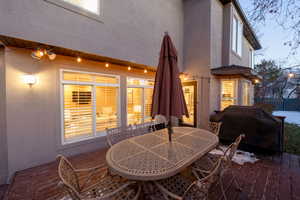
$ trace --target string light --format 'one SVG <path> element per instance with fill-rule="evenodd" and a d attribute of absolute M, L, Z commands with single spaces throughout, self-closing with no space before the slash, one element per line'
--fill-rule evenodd
<path fill-rule="evenodd" d="M 38 50 L 37 54 L 38 52 L 38 56 L 42 57 L 43 55 L 44 57 L 44 52 L 42 50 Z"/>
<path fill-rule="evenodd" d="M 108 62 L 107 64 L 106 62 L 105 67 L 108 68 L 109 66 Z"/>
<path fill-rule="evenodd" d="M 128 71 L 131 71 L 131 66 L 128 66 Z"/>
<path fill-rule="evenodd" d="M 78 59 L 76 59 L 78 63 L 79 63 L 83 60 L 79 57 L 76 58 Z"/>
<path fill-rule="evenodd" d="M 288 76 L 290 78 L 292 78 L 296 75 L 293 73 L 289 73 Z"/>
<path fill-rule="evenodd" d="M 144 73 L 147 73 L 148 72 L 146 68 L 144 71 Z"/>

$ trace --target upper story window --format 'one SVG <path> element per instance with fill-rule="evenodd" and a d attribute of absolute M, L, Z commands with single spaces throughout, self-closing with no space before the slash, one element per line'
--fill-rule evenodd
<path fill-rule="evenodd" d="M 250 47 L 249 54 L 249 66 L 252 68 L 254 68 L 255 59 L 254 56 L 254 50 L 251 48 Z"/>
<path fill-rule="evenodd" d="M 99 0 L 61 0 L 63 1 L 71 4 L 78 7 L 86 10 L 99 15 L 100 13 L 100 4 Z"/>
<path fill-rule="evenodd" d="M 243 29 L 243 25 L 241 21 L 235 16 L 233 17 L 232 38 L 232 50 L 237 54 L 240 56 L 242 56 L 242 47 Z"/>
<path fill-rule="evenodd" d="M 103 16 L 102 9 L 102 0 L 44 0 L 58 6 L 64 8 L 68 10 L 85 16 L 95 20 L 102 21 L 102 14 Z"/>

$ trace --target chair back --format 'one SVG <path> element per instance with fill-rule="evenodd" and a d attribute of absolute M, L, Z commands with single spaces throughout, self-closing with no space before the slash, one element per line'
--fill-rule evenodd
<path fill-rule="evenodd" d="M 211 170 L 207 172 L 210 172 L 204 177 L 199 178 L 201 177 L 197 174 L 197 172 L 193 170 L 193 174 L 194 174 L 197 180 L 191 185 L 188 188 L 185 192 L 183 196 L 183 199 L 187 199 L 184 197 L 192 196 L 196 194 L 197 192 L 197 196 L 202 196 L 201 200 L 202 199 L 207 199 L 209 191 L 209 190 L 213 184 L 215 184 L 220 178 L 222 174 L 222 170 L 221 166 L 222 162 L 224 159 L 224 157 L 223 156 L 218 159 L 218 160 L 213 166 Z"/>
<path fill-rule="evenodd" d="M 154 132 L 155 130 L 155 124 L 152 120 L 151 122 L 148 122 L 140 124 L 135 124 L 133 129 L 134 129 L 135 134 L 136 136 L 141 135 L 148 134 L 146 133 Z"/>
<path fill-rule="evenodd" d="M 106 135 L 107 141 L 110 147 L 117 143 L 118 143 L 124 140 L 134 136 L 132 125 L 130 125 L 124 128 L 120 127 L 110 129 L 106 129 L 107 137 Z"/>
<path fill-rule="evenodd" d="M 230 145 L 226 150 L 224 153 L 224 155 L 227 159 L 228 158 L 229 161 L 233 161 L 232 160 L 236 152 L 241 141 L 245 136 L 243 133 L 241 136 L 240 134 L 240 136 L 236 138 L 235 142 Z"/>
<path fill-rule="evenodd" d="M 74 168 L 70 162 L 62 155 L 60 155 L 56 157 L 59 161 L 58 170 L 59 177 L 61 181 L 61 186 L 66 189 L 72 198 L 76 200 L 80 199 L 80 190 L 79 180 Z"/>
<path fill-rule="evenodd" d="M 218 136 L 219 135 L 222 124 L 222 122 L 210 122 L 209 125 L 209 130 L 213 133 Z"/>

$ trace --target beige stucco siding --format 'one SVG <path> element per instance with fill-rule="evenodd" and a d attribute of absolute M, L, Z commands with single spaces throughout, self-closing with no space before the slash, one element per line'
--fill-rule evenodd
<path fill-rule="evenodd" d="M 16 171 L 24 169 L 54 160 L 57 154 L 62 153 L 66 155 L 71 155 L 95 150 L 106 146 L 106 139 L 103 137 L 63 146 L 61 140 L 61 127 L 62 123 L 61 119 L 60 100 L 60 69 L 68 69 L 119 75 L 121 76 L 121 112 L 121 123 L 126 124 L 126 76 L 153 78 L 153 75 L 145 76 L 141 70 L 138 74 L 133 71 L 129 73 L 126 67 L 121 67 L 112 65 L 109 69 L 105 68 L 103 63 L 92 62 L 85 60 L 80 64 L 76 62 L 74 58 L 59 56 L 53 62 L 46 59 L 39 61 L 32 59 L 30 55 L 31 51 L 13 48 L 7 48 L 5 52 L 6 80 L 6 103 L 8 158 L 8 163 L 9 175 L 11 175 Z M 30 87 L 22 82 L 22 76 L 25 74 L 35 74 L 38 78 L 38 83 Z"/>
<path fill-rule="evenodd" d="M 7 163 L 7 148 L 6 129 L 6 94 L 5 79 L 6 81 L 5 72 L 5 65 L 4 48 L 0 46 L 0 161 L 0 185 L 5 183 L 7 179 L 7 170 L 8 172 Z"/>
<path fill-rule="evenodd" d="M 233 64 L 247 67 L 251 67 L 250 64 L 250 49 L 252 49 L 251 45 L 249 43 L 245 37 L 243 37 L 242 50 L 242 56 L 237 55 L 235 52 L 231 51 L 230 64 Z"/>
<path fill-rule="evenodd" d="M 184 71 L 194 77 L 198 84 L 197 120 L 198 127 L 205 128 L 207 127 L 210 109 L 208 105 L 210 100 L 210 75 L 211 55 L 211 0 L 185 0 L 184 3 Z"/>
<path fill-rule="evenodd" d="M 211 41 L 210 39 L 211 45 L 211 68 L 220 67 L 222 64 L 222 56 L 223 36 L 223 23 L 224 7 L 222 3 L 221 4 L 219 0 L 212 0 L 211 3 Z"/>
<path fill-rule="evenodd" d="M 223 5 L 224 4 L 221 4 L 219 0 L 212 0 L 211 3 L 211 11 L 212 9 L 211 16 L 211 63 L 210 68 L 214 68 L 222 66 L 223 62 L 223 58 L 222 56 L 223 52 L 223 48 L 224 42 L 224 15 L 225 9 Z M 212 76 L 211 75 L 210 85 L 210 89 L 209 114 L 213 114 L 215 110 L 219 110 L 220 104 L 220 81 Z"/>
<path fill-rule="evenodd" d="M 183 0 L 103 0 L 103 23 L 94 20 L 49 3 L 44 0 L 32 0 L 28 1 L 12 0 L 6 1 L 0 1 L 0 34 L 49 44 L 82 51 L 139 63 L 147 65 L 156 66 L 158 61 L 158 57 L 161 43 L 165 31 L 169 32 L 179 53 L 179 66 L 182 67 L 183 44 Z"/>
<path fill-rule="evenodd" d="M 239 65 L 243 66 L 250 67 L 250 49 L 253 49 L 249 42 L 248 41 L 245 36 L 243 36 L 242 41 L 242 55 L 240 56 L 235 53 L 232 49 L 232 36 L 233 26 L 232 22 L 234 14 L 240 21 L 241 19 L 235 8 L 232 3 L 231 3 L 224 5 L 223 14 L 223 31 L 222 62 L 222 66 L 235 65 Z"/>

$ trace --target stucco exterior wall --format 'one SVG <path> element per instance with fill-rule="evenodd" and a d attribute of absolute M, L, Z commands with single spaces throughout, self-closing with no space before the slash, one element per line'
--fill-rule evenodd
<path fill-rule="evenodd" d="M 209 115 L 210 87 L 210 75 L 211 55 L 211 0 L 185 0 L 184 3 L 184 68 L 186 73 L 193 75 L 198 84 L 197 121 L 198 127 L 205 128 L 207 127 Z"/>
<path fill-rule="evenodd" d="M 233 64 L 247 67 L 251 67 L 250 64 L 250 49 L 252 48 L 251 46 L 245 37 L 243 37 L 242 50 L 242 56 L 237 55 L 235 52 L 231 51 L 230 63 Z"/>
<path fill-rule="evenodd" d="M 221 4 L 219 0 L 212 0 L 211 3 L 211 37 L 211 63 L 210 67 L 212 68 L 216 68 L 222 66 L 223 62 L 223 45 L 227 45 L 225 41 L 224 40 L 224 17 L 226 10 L 226 8 Z M 215 110 L 219 110 L 220 108 L 220 83 L 219 79 L 215 79 L 215 77 L 211 76 L 210 85 L 210 107 L 209 114 L 213 114 Z M 227 42 L 228 44 L 228 39 Z"/>
<path fill-rule="evenodd" d="M 7 148 L 6 129 L 6 89 L 5 84 L 6 86 L 5 79 L 6 81 L 5 72 L 5 62 L 4 51 L 4 47 L 0 46 L 0 161 L 1 159 L 0 166 L 0 185 L 5 183 L 7 179 L 7 170 L 8 172 L 7 163 Z"/>
<path fill-rule="evenodd" d="M 49 44 L 115 58 L 152 66 L 157 66 L 159 52 L 162 39 L 165 31 L 168 31 L 174 42 L 179 54 L 179 65 L 182 70 L 183 42 L 183 4 L 182 0 L 115 0 L 103 0 L 103 23 L 86 17 L 49 3 L 44 0 L 32 0 L 28 1 L 12 0 L 7 1 L 0 1 L 0 34 Z"/>
<path fill-rule="evenodd" d="M 143 71 L 139 72 L 128 72 L 126 68 L 112 65 L 108 69 L 104 67 L 104 63 L 92 62 L 84 60 L 82 63 L 77 63 L 74 58 L 69 57 L 59 56 L 53 61 L 46 59 L 39 61 L 32 59 L 28 50 L 12 48 L 7 48 L 5 52 L 6 80 L 6 106 L 8 159 L 8 163 L 9 175 L 11 175 L 16 171 L 52 161 L 54 160 L 57 154 L 62 153 L 66 155 L 72 155 L 95 150 L 106 146 L 106 141 L 105 137 L 88 140 L 63 146 L 61 142 L 61 126 L 60 93 L 60 69 L 66 69 L 113 74 L 116 74 L 121 76 L 121 115 L 121 123 L 126 125 L 126 76 L 153 78 L 153 74 L 144 75 Z M 35 74 L 38 78 L 38 83 L 30 87 L 22 82 L 22 74 Z"/>

